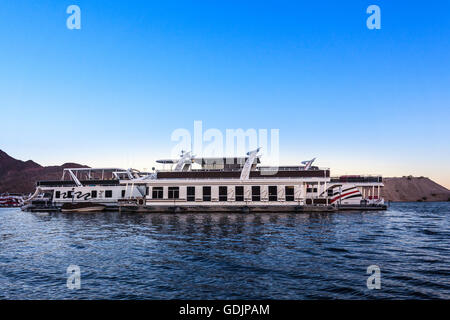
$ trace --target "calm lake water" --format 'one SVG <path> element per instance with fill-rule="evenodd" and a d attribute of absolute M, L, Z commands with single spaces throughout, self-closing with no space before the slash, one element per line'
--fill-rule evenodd
<path fill-rule="evenodd" d="M 125 214 L 113 213 L 75 214 L 22 212 L 18 209 L 0 209 L 0 299 L 309 299 L 326 298 L 351 299 L 408 298 L 421 299 L 450 298 L 450 203 L 398 203 L 391 205 L 388 211 L 315 214 Z M 66 286 L 68 265 L 79 265 L 81 272 L 81 289 L 71 291 Z M 381 272 L 381 290 L 369 290 L 366 285 L 369 265 L 379 265 Z"/>

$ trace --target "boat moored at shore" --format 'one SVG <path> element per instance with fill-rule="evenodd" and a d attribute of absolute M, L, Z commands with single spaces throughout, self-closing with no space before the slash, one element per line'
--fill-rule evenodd
<path fill-rule="evenodd" d="M 25 195 L 16 193 L 7 193 L 5 194 L 0 194 L 0 208 L 3 207 L 18 207 L 22 206 L 25 198 Z"/>

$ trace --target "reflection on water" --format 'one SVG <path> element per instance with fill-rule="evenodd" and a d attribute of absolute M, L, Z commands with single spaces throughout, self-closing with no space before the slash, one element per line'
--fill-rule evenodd
<path fill-rule="evenodd" d="M 363 299 L 382 298 L 450 298 L 449 266 L 450 238 L 450 203 L 406 203 L 392 205 L 388 211 L 368 212 L 293 214 L 122 214 L 111 212 L 86 214 L 38 213 L 25 213 L 15 209 L 0 209 L 0 298 L 97 299 L 304 299 L 327 298 Z M 66 269 L 71 263 L 81 267 L 81 290 L 69 290 L 66 286 Z M 374 264 L 380 266 L 382 278 L 381 290 L 368 290 L 366 268 Z"/>

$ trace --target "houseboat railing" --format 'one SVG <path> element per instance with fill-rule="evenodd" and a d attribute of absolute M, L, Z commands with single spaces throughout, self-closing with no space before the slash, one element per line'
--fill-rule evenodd
<path fill-rule="evenodd" d="M 356 177 L 356 176 L 347 177 L 343 176 L 344 177 L 331 177 L 330 182 L 333 183 L 382 183 L 383 181 L 382 176 L 360 176 Z"/>

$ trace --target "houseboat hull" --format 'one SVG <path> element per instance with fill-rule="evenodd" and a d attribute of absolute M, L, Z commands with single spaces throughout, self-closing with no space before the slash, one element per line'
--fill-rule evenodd
<path fill-rule="evenodd" d="M 104 210 L 106 206 L 93 203 L 79 203 L 71 204 L 65 203 L 61 208 L 61 212 L 67 213 L 76 212 L 81 212 L 79 213 L 86 212 L 100 212 Z"/>

